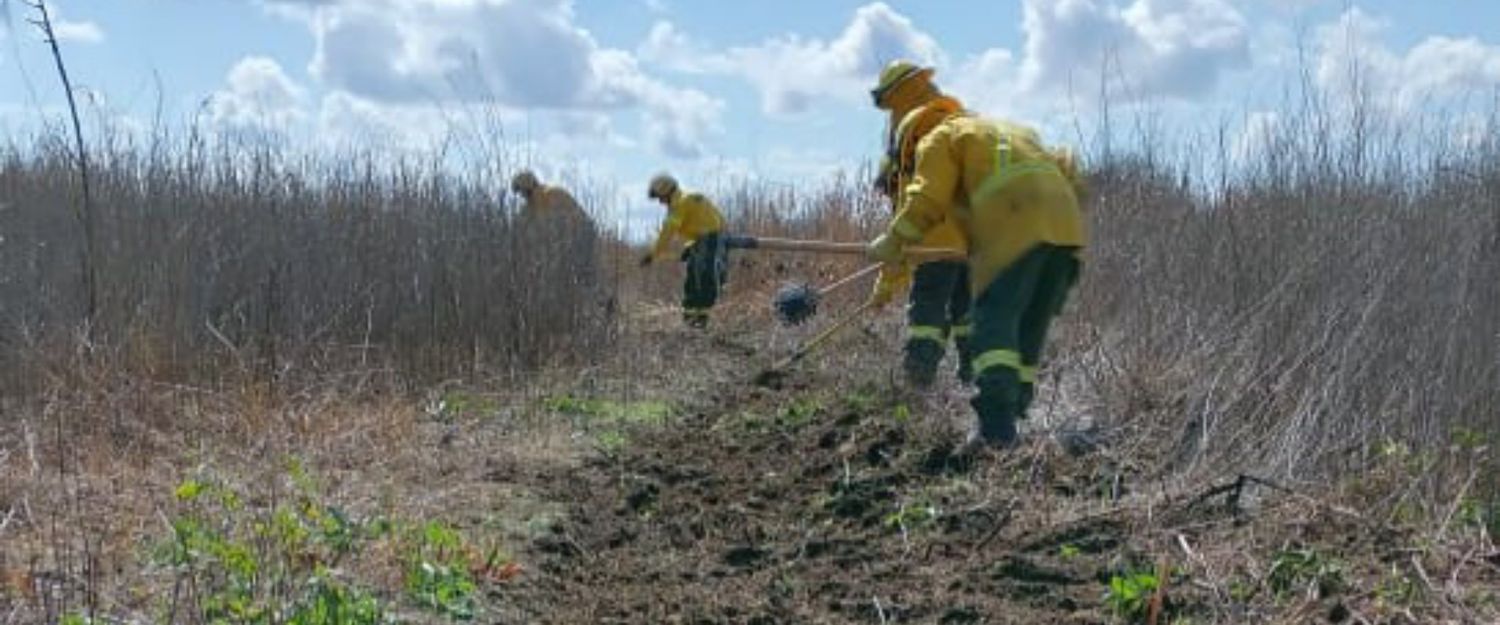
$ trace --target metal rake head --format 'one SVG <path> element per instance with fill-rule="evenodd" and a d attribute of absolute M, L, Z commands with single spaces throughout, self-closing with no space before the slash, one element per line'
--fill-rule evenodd
<path fill-rule="evenodd" d="M 774 296 L 773 307 L 777 318 L 783 325 L 798 325 L 813 317 L 817 312 L 819 297 L 818 291 L 808 283 L 783 285 Z"/>

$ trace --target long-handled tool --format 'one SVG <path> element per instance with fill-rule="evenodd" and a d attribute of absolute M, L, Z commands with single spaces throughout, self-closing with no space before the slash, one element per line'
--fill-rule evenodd
<path fill-rule="evenodd" d="M 849 314 L 832 324 L 810 340 L 804 343 L 791 354 L 775 363 L 769 368 L 758 373 L 754 380 L 756 384 L 766 386 L 774 386 L 782 379 L 785 370 L 805 357 L 813 351 L 825 343 L 837 333 L 851 324 L 866 313 L 880 306 L 873 300 L 868 300 Z"/>
<path fill-rule="evenodd" d="M 737 235 L 730 235 L 725 238 L 725 246 L 731 249 L 759 249 L 775 251 L 809 252 L 843 254 L 866 254 L 867 245 L 862 242 L 841 242 L 814 240 L 805 240 Z M 911 257 L 932 260 L 939 258 L 964 258 L 963 252 L 952 248 L 907 247 L 904 252 Z"/>
<path fill-rule="evenodd" d="M 799 325 L 816 314 L 821 300 L 847 285 L 853 284 L 862 278 L 880 270 L 882 264 L 876 263 L 863 268 L 826 286 L 819 288 L 807 283 L 785 285 L 778 290 L 773 300 L 773 306 L 777 319 L 784 325 Z"/>

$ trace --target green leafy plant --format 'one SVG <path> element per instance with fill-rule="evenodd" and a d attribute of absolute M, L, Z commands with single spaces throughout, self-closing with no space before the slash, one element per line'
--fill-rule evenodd
<path fill-rule="evenodd" d="M 1059 557 L 1064 560 L 1070 560 L 1076 558 L 1081 554 L 1081 550 L 1077 545 L 1070 543 L 1064 543 L 1059 549 Z"/>
<path fill-rule="evenodd" d="M 928 526 L 940 516 L 940 511 L 932 504 L 925 502 L 903 503 L 897 510 L 889 514 L 884 518 L 884 522 L 887 527 L 904 531 L 911 531 Z"/>
<path fill-rule="evenodd" d="M 339 562 L 385 531 L 385 522 L 362 522 L 321 501 L 313 481 L 298 463 L 292 463 L 287 474 L 293 486 L 293 497 L 269 508 L 246 507 L 243 497 L 231 486 L 203 476 L 184 480 L 172 490 L 177 505 L 168 518 L 169 534 L 150 550 L 150 559 L 173 574 L 181 587 L 193 588 L 186 607 L 200 616 L 188 620 L 238 624 L 287 623 L 291 625 L 371 625 L 390 621 L 385 608 L 373 595 L 337 579 L 334 573 Z M 169 614 L 169 621 L 182 617 L 178 614 Z"/>
<path fill-rule="evenodd" d="M 892 417 L 895 422 L 900 423 L 908 423 L 911 419 L 911 410 L 907 404 L 901 403 L 903 404 L 897 404 L 893 409 Z"/>
<path fill-rule="evenodd" d="M 799 398 L 781 407 L 777 414 L 777 424 L 785 428 L 796 428 L 805 425 L 813 420 L 817 415 L 823 411 L 823 406 L 817 400 L 810 398 Z"/>
<path fill-rule="evenodd" d="M 1151 599 L 1162 582 L 1154 572 L 1146 571 L 1127 571 L 1111 576 L 1104 600 L 1110 611 L 1122 618 L 1133 621 L 1145 619 Z"/>
<path fill-rule="evenodd" d="M 606 430 L 600 432 L 595 436 L 597 448 L 606 455 L 611 456 L 615 456 L 625 449 L 629 443 L 629 439 L 624 433 L 617 430 Z"/>
<path fill-rule="evenodd" d="M 469 568 L 468 549 L 459 533 L 451 527 L 441 522 L 428 522 L 415 530 L 411 539 L 405 577 L 406 590 L 418 604 L 453 619 L 467 620 L 475 616 L 475 594 L 477 586 Z"/>
<path fill-rule="evenodd" d="M 1346 587 L 1343 566 L 1337 561 L 1311 549 L 1282 550 L 1273 556 L 1271 566 L 1267 575 L 1267 584 L 1277 596 L 1285 596 L 1294 593 L 1314 591 L 1319 597 L 1326 597 L 1343 591 Z"/>
<path fill-rule="evenodd" d="M 310 578 L 307 588 L 306 597 L 286 619 L 286 625 L 376 625 L 392 622 L 383 605 L 371 594 L 345 585 L 332 578 L 325 573 Z"/>

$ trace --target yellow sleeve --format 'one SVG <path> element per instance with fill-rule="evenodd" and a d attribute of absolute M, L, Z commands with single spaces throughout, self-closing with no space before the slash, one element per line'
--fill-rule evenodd
<path fill-rule="evenodd" d="M 902 193 L 900 209 L 890 225 L 889 232 L 907 242 L 914 243 L 922 240 L 928 231 L 945 220 L 958 184 L 961 164 L 954 158 L 953 134 L 940 126 L 919 143 L 913 180 Z"/>
<path fill-rule="evenodd" d="M 654 258 L 663 257 L 675 234 L 680 230 L 683 220 L 681 211 L 670 208 L 668 214 L 661 227 L 651 253 Z"/>

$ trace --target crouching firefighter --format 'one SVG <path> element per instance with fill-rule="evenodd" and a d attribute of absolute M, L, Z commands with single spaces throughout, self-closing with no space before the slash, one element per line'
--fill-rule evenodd
<path fill-rule="evenodd" d="M 682 191 L 674 177 L 664 173 L 651 178 L 648 187 L 648 197 L 662 203 L 668 210 L 651 251 L 641 258 L 643 267 L 665 256 L 674 238 L 680 237 L 688 243 L 680 257 L 687 265 L 683 287 L 682 308 L 684 322 L 690 327 L 700 329 L 707 328 L 710 311 L 717 301 L 727 273 L 726 250 L 723 232 L 723 218 L 712 202 L 700 193 Z"/>
<path fill-rule="evenodd" d="M 881 282 L 900 283 L 908 265 L 904 247 L 920 242 L 933 227 L 950 222 L 957 225 L 968 241 L 968 268 L 973 301 L 971 345 L 977 393 L 971 401 L 979 422 L 959 451 L 966 454 L 987 445 L 1007 447 L 1018 443 L 1017 424 L 1034 396 L 1036 376 L 1050 322 L 1060 311 L 1081 270 L 1080 253 L 1086 242 L 1085 226 L 1079 206 L 1080 187 L 1074 158 L 1065 150 L 1048 150 L 1033 130 L 1009 122 L 982 119 L 957 110 L 941 112 L 939 121 L 923 136 L 917 135 L 924 112 L 920 108 L 907 115 L 897 127 L 898 142 L 916 146 L 912 181 L 901 192 L 898 212 L 886 231 L 868 245 L 868 256 L 887 265 Z"/>

